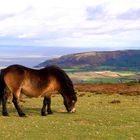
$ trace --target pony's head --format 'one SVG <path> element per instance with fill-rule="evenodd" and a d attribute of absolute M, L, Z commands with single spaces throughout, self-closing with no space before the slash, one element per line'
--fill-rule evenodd
<path fill-rule="evenodd" d="M 64 70 L 63 70 L 60 68 L 56 66 L 53 66 L 51 70 L 51 74 L 56 77 L 57 81 L 59 84 L 59 88 L 58 90 L 62 95 L 64 99 L 64 104 L 66 108 L 67 111 L 70 112 L 74 112 L 76 111 L 75 106 L 75 104 L 77 100 L 76 92 L 75 92 L 73 84 L 71 80 Z"/>
<path fill-rule="evenodd" d="M 76 112 L 75 103 L 76 105 L 77 99 L 76 92 L 75 91 L 71 92 L 70 93 L 68 92 L 66 96 L 64 98 L 64 104 L 66 108 L 67 111 L 72 113 Z"/>

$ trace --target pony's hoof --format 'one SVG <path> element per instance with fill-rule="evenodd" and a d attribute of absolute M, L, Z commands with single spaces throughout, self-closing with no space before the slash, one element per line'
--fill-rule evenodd
<path fill-rule="evenodd" d="M 2 115 L 4 116 L 8 116 L 10 115 L 6 112 L 3 112 Z"/>
<path fill-rule="evenodd" d="M 42 117 L 43 116 L 47 116 L 48 115 L 44 112 L 41 112 Z"/>
<path fill-rule="evenodd" d="M 21 117 L 26 117 L 26 114 L 22 113 L 18 115 Z"/>
<path fill-rule="evenodd" d="M 53 112 L 51 111 L 47 111 L 49 115 L 53 114 Z"/>

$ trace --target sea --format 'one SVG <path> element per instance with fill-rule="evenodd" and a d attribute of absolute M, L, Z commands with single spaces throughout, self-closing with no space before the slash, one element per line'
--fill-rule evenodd
<path fill-rule="evenodd" d="M 57 58 L 63 55 L 71 54 L 85 52 L 97 51 L 101 51 L 104 50 L 103 48 L 99 49 L 94 47 L 94 49 L 91 47 L 57 47 L 39 46 L 14 46 L 0 45 L 0 68 L 2 68 L 6 67 L 10 65 L 16 64 L 20 64 L 25 66 L 33 68 L 35 66 L 45 61 L 50 59 Z"/>

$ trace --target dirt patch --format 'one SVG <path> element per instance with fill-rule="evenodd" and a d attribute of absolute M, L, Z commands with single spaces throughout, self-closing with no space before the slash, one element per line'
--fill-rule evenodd
<path fill-rule="evenodd" d="M 114 100 L 108 103 L 116 104 L 121 103 L 120 100 Z"/>

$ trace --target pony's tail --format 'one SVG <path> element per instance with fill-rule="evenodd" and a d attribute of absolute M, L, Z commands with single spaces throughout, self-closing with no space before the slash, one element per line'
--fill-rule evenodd
<path fill-rule="evenodd" d="M 0 73 L 0 106 L 2 101 L 4 94 L 5 84 L 3 74 L 3 70 L 1 70 Z"/>

